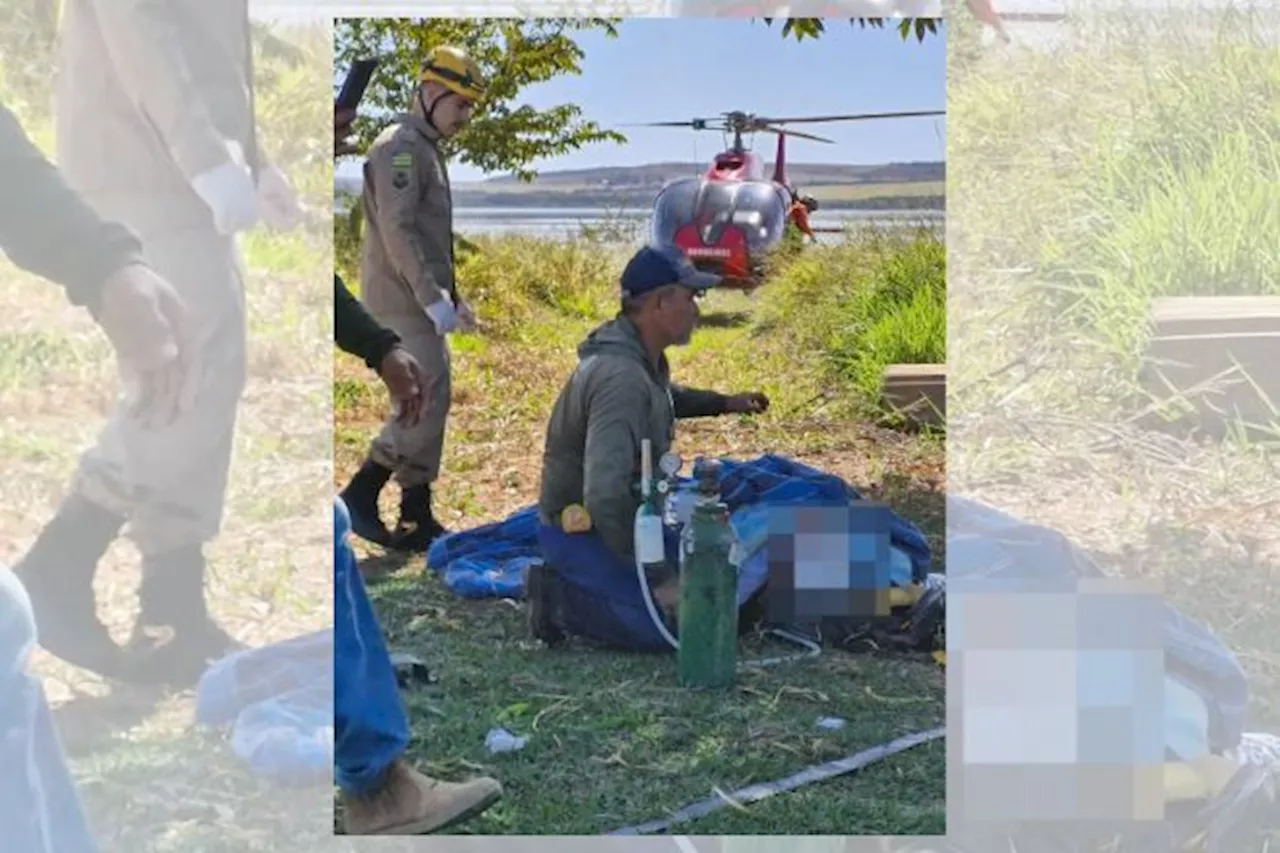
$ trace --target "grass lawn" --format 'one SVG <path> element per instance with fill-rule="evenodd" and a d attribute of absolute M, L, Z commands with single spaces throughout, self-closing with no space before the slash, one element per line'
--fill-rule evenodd
<path fill-rule="evenodd" d="M 1145 9 L 1090 22 L 1083 13 L 1060 51 L 998 50 L 979 56 L 953 31 L 948 74 L 948 329 L 949 337 L 948 490 L 1062 532 L 1114 576 L 1151 581 L 1181 612 L 1211 628 L 1237 656 L 1252 690 L 1248 729 L 1280 732 L 1280 633 L 1274 629 L 1280 564 L 1280 454 L 1276 440 L 1200 442 L 1136 428 L 1136 374 L 1146 342 L 1149 300 L 1163 296 L 1276 294 L 1280 259 L 1274 238 L 1280 213 L 1280 184 L 1256 176 L 1273 175 L 1280 160 L 1280 114 L 1275 109 L 1280 71 L 1275 12 L 1189 9 L 1152 16 Z M 1276 838 L 1257 837 L 1228 849 L 1274 850 Z M 1066 846 L 1058 849 L 1117 849 L 1103 845 Z"/>
<path fill-rule="evenodd" d="M 747 674 L 730 693 L 707 694 L 676 687 L 671 657 L 627 656 L 574 646 L 553 652 L 528 641 L 523 603 L 458 600 L 419 560 L 405 561 L 359 542 L 370 576 L 370 592 L 394 648 L 418 654 L 439 675 L 439 684 L 405 692 L 415 729 L 411 757 L 449 779 L 484 772 L 501 779 L 508 793 L 499 805 L 456 831 L 481 834 L 595 834 L 653 819 L 713 793 L 769 781 L 945 721 L 943 673 L 929 660 L 826 651 L 820 659 Z M 944 447 L 938 437 L 906 435 L 873 425 L 840 332 L 864 306 L 853 295 L 890 287 L 897 264 L 916 262 L 940 286 L 940 243 L 910 234 L 899 241 L 885 237 L 818 249 L 786 267 L 756 295 L 712 294 L 704 306 L 704 325 L 689 347 L 671 353 L 674 374 L 684 383 L 732 391 L 763 389 L 774 401 L 770 413 L 757 419 L 732 417 L 681 424 L 676 449 L 686 457 L 714 453 L 746 458 L 773 451 L 842 476 L 856 487 L 886 501 L 926 530 L 941 566 L 943 544 Z M 452 530 L 497 520 L 536 500 L 544 422 L 584 332 L 612 314 L 621 255 L 609 246 L 589 241 L 556 244 L 516 237 L 485 240 L 463 271 L 460 288 L 474 300 L 487 334 L 455 338 L 455 401 L 436 511 Z M 944 746 L 940 740 L 890 758 L 864 771 L 742 809 L 727 808 L 684 828 L 692 833 L 940 834 L 944 829 Z M 340 354 L 335 367 L 335 486 L 340 488 L 359 463 L 385 409 L 383 393 L 360 363 Z M 498 725 L 529 739 L 521 752 L 489 755 L 484 734 Z M 819 717 L 846 718 L 846 728 L 829 732 L 814 725 Z M 393 520 L 398 492 L 393 485 L 384 496 L 384 516 Z M 743 657 L 762 653 L 754 641 L 743 644 Z"/>
<path fill-rule="evenodd" d="M 209 559 L 208 598 L 215 617 L 238 639 L 258 647 L 331 625 L 332 426 L 331 234 L 327 216 L 297 232 L 274 237 L 261 228 L 245 235 L 249 380 L 241 403 L 222 534 L 205 550 Z M 31 666 L 42 679 L 100 850 L 106 853 L 153 851 L 311 851 L 332 835 L 330 787 L 295 790 L 248 774 L 220 734 L 194 728 L 194 692 L 173 694 L 106 683 L 37 651 Z M 93 442 L 118 389 L 114 361 L 106 339 L 85 312 L 69 306 L 60 288 L 1 263 L 0 296 L 7 307 L 0 323 L 0 454 L 6 475 L 0 482 L 0 561 L 11 566 L 26 552 L 63 497 L 79 454 Z M 257 104 L 261 140 L 312 210 L 328 211 L 332 192 L 328 97 L 332 47 L 328 25 L 277 27 L 275 33 L 300 48 L 299 64 L 291 66 L 277 57 L 261 59 Z M 132 544 L 119 540 L 101 562 L 96 582 L 100 614 L 119 642 L 126 638 L 136 615 L 139 562 Z M 38 145 L 50 152 L 53 140 L 46 90 L 23 95 L 5 88 L 5 97 Z"/>

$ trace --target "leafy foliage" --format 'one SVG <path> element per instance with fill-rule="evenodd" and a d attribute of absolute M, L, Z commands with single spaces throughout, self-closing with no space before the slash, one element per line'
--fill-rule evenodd
<path fill-rule="evenodd" d="M 541 158 L 555 157 L 599 141 L 626 142 L 625 136 L 583 118 L 580 106 L 564 104 L 541 110 L 517 102 L 521 92 L 529 86 L 566 74 L 580 74 L 584 53 L 572 36 L 579 31 L 603 30 L 611 39 L 617 36 L 616 20 L 576 18 L 572 19 L 343 19 L 336 22 L 335 66 L 341 76 L 355 59 L 375 55 L 381 61 L 367 92 L 353 132 L 357 146 L 365 149 L 391 114 L 404 112 L 416 90 L 420 61 L 433 46 L 450 43 L 467 49 L 486 75 L 487 94 L 467 128 L 444 145 L 447 155 L 489 172 L 509 171 L 529 182 L 537 175 L 528 165 Z"/>
<path fill-rule="evenodd" d="M 785 37 L 793 37 L 798 41 L 802 41 L 806 38 L 819 38 L 826 30 L 826 19 L 818 18 L 785 18 L 780 32 Z M 938 18 L 902 18 L 897 20 L 896 28 L 903 40 L 907 40 L 914 34 L 918 42 L 922 42 L 927 35 L 936 35 L 938 31 Z M 849 18 L 850 23 L 864 29 L 869 28 L 884 29 L 889 19 L 876 17 Z M 776 18 L 766 17 L 762 19 L 771 27 Z"/>

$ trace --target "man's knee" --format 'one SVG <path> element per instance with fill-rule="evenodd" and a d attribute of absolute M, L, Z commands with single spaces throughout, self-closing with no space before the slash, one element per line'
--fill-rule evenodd
<path fill-rule="evenodd" d="M 23 670 L 37 642 L 37 631 L 31 603 L 26 591 L 16 575 L 6 567 L 0 565 L 0 671 L 6 678 Z"/>

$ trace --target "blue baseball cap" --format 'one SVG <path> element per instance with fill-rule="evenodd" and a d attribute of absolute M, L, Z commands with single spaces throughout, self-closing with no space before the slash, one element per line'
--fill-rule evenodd
<path fill-rule="evenodd" d="M 627 264 L 621 276 L 620 284 L 623 297 L 634 298 L 672 284 L 677 284 L 699 293 L 703 292 L 721 283 L 721 277 L 714 274 L 699 272 L 679 248 L 646 246 L 636 253 Z"/>

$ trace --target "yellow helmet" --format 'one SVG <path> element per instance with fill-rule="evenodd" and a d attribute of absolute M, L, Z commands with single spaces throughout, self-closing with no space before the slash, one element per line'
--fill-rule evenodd
<path fill-rule="evenodd" d="M 433 48 L 421 65 L 420 82 L 435 82 L 452 92 L 473 102 L 478 101 L 484 94 L 485 85 L 482 73 L 477 63 L 464 50 L 448 45 Z"/>

